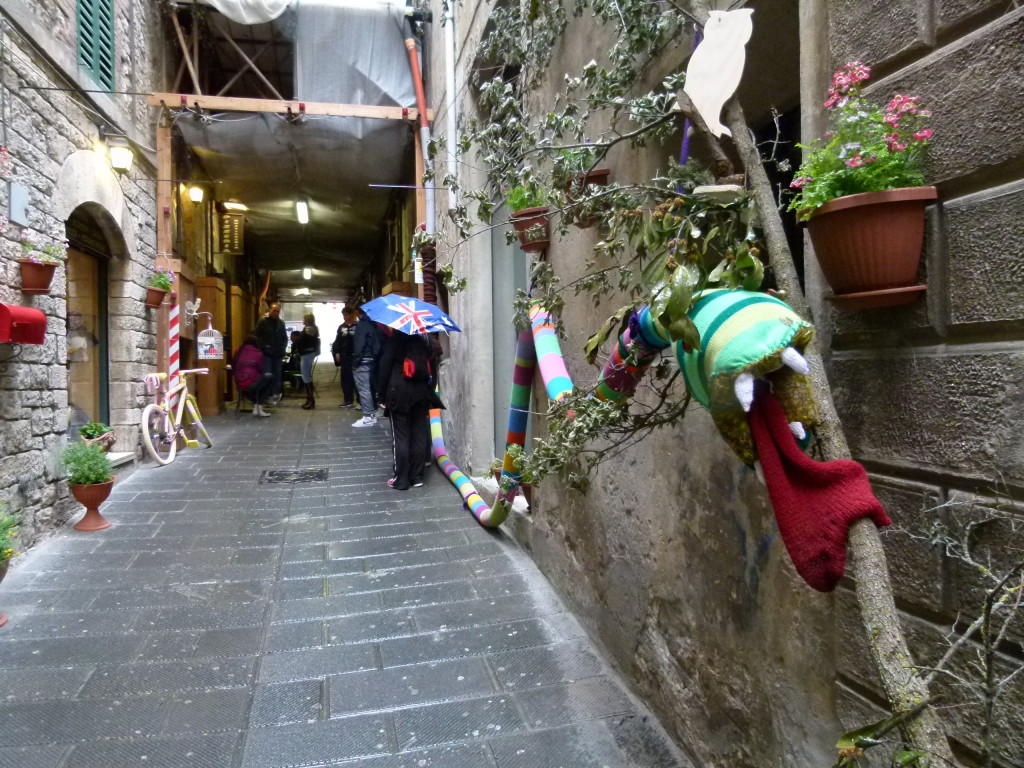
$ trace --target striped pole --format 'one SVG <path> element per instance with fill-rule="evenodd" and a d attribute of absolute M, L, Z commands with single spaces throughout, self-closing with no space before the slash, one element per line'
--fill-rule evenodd
<path fill-rule="evenodd" d="M 167 386 L 170 390 L 176 385 L 180 367 L 180 332 L 179 317 L 180 307 L 176 299 L 176 294 L 172 291 L 169 309 L 168 332 L 168 369 Z M 171 402 L 172 407 L 176 406 L 176 402 Z"/>

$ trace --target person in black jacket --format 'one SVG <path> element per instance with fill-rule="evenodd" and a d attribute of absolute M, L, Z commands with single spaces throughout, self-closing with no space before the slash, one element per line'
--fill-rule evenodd
<path fill-rule="evenodd" d="M 382 394 L 387 413 L 392 422 L 394 456 L 394 476 L 387 482 L 390 487 L 399 490 L 422 486 L 428 433 L 424 426 L 429 423 L 429 409 L 444 407 L 434 390 L 433 372 L 431 364 L 432 352 L 429 339 L 423 336 L 410 336 L 394 331 L 384 343 L 380 361 L 380 376 L 377 388 Z"/>
<path fill-rule="evenodd" d="M 301 407 L 306 410 L 314 409 L 315 405 L 313 378 L 313 369 L 321 348 L 319 330 L 315 323 L 315 317 L 313 313 L 306 313 L 303 319 L 304 325 L 297 342 L 293 344 L 292 352 L 300 357 L 300 370 L 306 394 L 306 401 Z"/>
<path fill-rule="evenodd" d="M 259 321 L 254 331 L 254 335 L 259 339 L 261 350 L 264 354 L 267 371 L 273 374 L 273 383 L 270 392 L 272 396 L 270 404 L 274 404 L 281 399 L 283 379 L 282 373 L 283 359 L 287 351 L 288 337 L 285 324 L 280 318 L 281 306 L 280 302 L 275 302 L 270 305 L 267 315 Z"/>
<path fill-rule="evenodd" d="M 353 376 L 353 354 L 354 338 L 357 314 L 354 308 L 347 306 L 342 310 L 344 322 L 338 327 L 336 336 L 331 349 L 335 364 L 339 368 L 341 385 L 343 396 L 343 401 L 338 408 L 355 408 L 355 384 Z"/>
<path fill-rule="evenodd" d="M 376 425 L 376 405 L 372 384 L 381 344 L 380 333 L 375 325 L 361 308 L 353 339 L 353 374 L 358 392 L 363 418 L 353 424 L 354 427 L 370 427 Z"/>

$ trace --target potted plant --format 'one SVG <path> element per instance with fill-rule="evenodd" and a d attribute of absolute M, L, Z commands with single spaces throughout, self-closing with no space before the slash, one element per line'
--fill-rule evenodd
<path fill-rule="evenodd" d="M 586 199 L 588 186 L 608 186 L 611 171 L 607 168 L 593 168 L 599 159 L 595 147 L 577 147 L 562 149 L 555 158 L 553 172 L 554 178 L 564 180 L 564 190 L 568 209 L 572 210 L 571 219 L 578 228 L 589 228 L 599 221 L 599 217 L 588 211 L 581 210 L 581 198 Z"/>
<path fill-rule="evenodd" d="M 24 256 L 18 260 L 21 268 L 22 294 L 48 294 L 56 268 L 66 258 L 67 242 L 44 244 L 37 233 L 24 229 L 20 242 Z"/>
<path fill-rule="evenodd" d="M 496 481 L 500 482 L 503 464 L 503 460 L 500 458 L 495 458 L 492 462 L 490 468 L 491 472 L 494 477 Z"/>
<path fill-rule="evenodd" d="M 825 107 L 830 113 L 831 131 L 811 146 L 799 145 L 809 152 L 790 187 L 798 190 L 789 206 L 808 227 L 818 261 L 835 295 L 831 299 L 847 306 L 888 306 L 912 302 L 926 287 L 916 283 L 923 239 L 925 206 L 938 196 L 935 187 L 923 186 L 922 157 L 932 133 L 926 123 L 932 112 L 921 108 L 917 97 L 896 94 L 884 108 L 871 105 L 861 94 L 863 83 L 870 77 L 870 69 L 857 60 L 836 71 Z"/>
<path fill-rule="evenodd" d="M 84 443 L 92 445 L 97 445 L 102 451 L 106 452 L 113 446 L 116 441 L 116 433 L 107 425 L 101 422 L 89 421 L 79 429 L 79 433 Z"/>
<path fill-rule="evenodd" d="M 15 516 L 7 514 L 6 506 L 0 501 L 0 583 L 5 576 L 8 568 L 9 561 L 14 554 L 13 546 L 19 522 Z M 8 617 L 0 612 L 0 628 L 8 622 Z"/>
<path fill-rule="evenodd" d="M 72 527 L 80 531 L 97 531 L 110 527 L 111 523 L 101 515 L 98 508 L 108 498 L 115 480 L 109 458 L 97 445 L 75 442 L 65 448 L 62 457 L 62 462 L 68 473 L 68 480 L 73 495 L 86 509 L 85 517 Z"/>
<path fill-rule="evenodd" d="M 506 196 L 507 205 L 512 212 L 511 219 L 519 238 L 523 250 L 529 252 L 541 252 L 547 249 L 550 241 L 547 200 L 547 195 L 535 182 L 531 181 L 519 185 L 510 190 Z"/>
<path fill-rule="evenodd" d="M 169 268 L 155 267 L 150 271 L 147 282 L 147 286 L 146 307 L 155 309 L 160 307 L 166 296 L 170 291 L 174 281 L 175 277 L 173 270 Z"/>

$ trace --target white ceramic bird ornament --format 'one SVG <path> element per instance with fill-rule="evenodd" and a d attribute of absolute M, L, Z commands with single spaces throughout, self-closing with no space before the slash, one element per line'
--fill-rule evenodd
<path fill-rule="evenodd" d="M 687 66 L 684 90 L 714 136 L 731 135 L 730 131 L 720 120 L 721 111 L 725 103 L 734 93 L 740 82 L 745 62 L 745 45 L 751 37 L 753 9 L 741 9 L 732 11 L 711 11 L 703 30 L 703 38 L 691 57 Z"/>

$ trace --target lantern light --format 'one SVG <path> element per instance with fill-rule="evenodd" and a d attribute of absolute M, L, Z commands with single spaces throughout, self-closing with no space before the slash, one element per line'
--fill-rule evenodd
<path fill-rule="evenodd" d="M 197 204 L 202 202 L 204 197 L 204 189 L 200 186 L 189 186 L 189 197 L 192 202 Z"/>
<path fill-rule="evenodd" d="M 130 144 L 126 138 L 118 136 L 108 136 L 106 139 L 107 150 L 112 168 L 117 172 L 123 174 L 130 171 L 133 161 L 134 156 L 132 148 Z"/>

